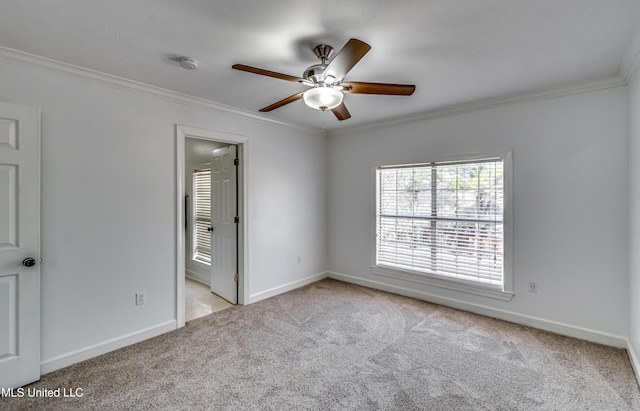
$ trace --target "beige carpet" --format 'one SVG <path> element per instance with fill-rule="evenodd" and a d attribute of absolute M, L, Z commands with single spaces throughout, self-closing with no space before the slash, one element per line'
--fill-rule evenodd
<path fill-rule="evenodd" d="M 0 398 L 0 408 L 63 408 L 128 409 L 323 410 L 619 410 L 640 409 L 640 392 L 625 351 L 570 338 L 332 280 L 324 280 L 296 290 L 246 307 L 237 306 L 189 322 L 184 328 L 43 376 L 41 381 L 25 388 L 25 397 L 29 389 L 83 389 L 81 398 Z"/>

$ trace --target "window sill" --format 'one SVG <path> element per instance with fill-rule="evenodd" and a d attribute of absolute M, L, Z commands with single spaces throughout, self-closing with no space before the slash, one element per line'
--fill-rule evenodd
<path fill-rule="evenodd" d="M 408 271 L 378 266 L 372 266 L 371 270 L 373 274 L 427 285 L 456 291 L 504 301 L 511 301 L 514 295 L 512 292 L 503 290 L 497 286 L 494 286 L 461 280 L 437 277 L 432 275 L 420 273 L 420 274 Z"/>

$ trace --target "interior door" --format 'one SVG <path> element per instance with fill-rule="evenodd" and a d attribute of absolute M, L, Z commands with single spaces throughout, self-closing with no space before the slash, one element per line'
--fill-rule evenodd
<path fill-rule="evenodd" d="M 237 180 L 236 145 L 231 145 L 214 150 L 211 166 L 211 224 L 213 229 L 211 241 L 212 248 L 211 253 L 212 258 L 211 265 L 211 291 L 232 303 L 237 304 L 237 228 Z"/>
<path fill-rule="evenodd" d="M 16 388 L 38 380 L 40 376 L 40 178 L 40 113 L 37 109 L 0 102 L 0 388 Z"/>

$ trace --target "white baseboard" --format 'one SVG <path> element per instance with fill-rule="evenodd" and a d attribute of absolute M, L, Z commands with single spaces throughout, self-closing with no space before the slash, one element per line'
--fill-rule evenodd
<path fill-rule="evenodd" d="M 177 325 L 176 319 L 120 337 L 105 341 L 98 344 L 67 353 L 54 358 L 42 361 L 40 373 L 42 375 L 109 352 L 143 341 L 176 329 Z"/>
<path fill-rule="evenodd" d="M 207 276 L 190 269 L 186 269 L 185 272 L 186 277 L 201 283 L 205 285 L 210 286 L 210 280 Z"/>
<path fill-rule="evenodd" d="M 626 347 L 628 355 L 630 361 L 637 380 L 640 385 L 640 358 L 638 357 L 630 340 L 627 340 L 627 347 Z"/>
<path fill-rule="evenodd" d="M 346 282 L 426 301 L 478 314 L 540 329 L 605 345 L 628 349 L 627 338 L 571 325 L 494 308 L 428 293 L 396 286 L 339 273 L 328 272 L 327 277 Z"/>
<path fill-rule="evenodd" d="M 254 294 L 250 295 L 250 303 L 254 303 L 283 293 L 287 292 L 311 283 L 319 281 L 327 277 L 327 272 L 323 272 L 305 278 L 276 287 Z"/>

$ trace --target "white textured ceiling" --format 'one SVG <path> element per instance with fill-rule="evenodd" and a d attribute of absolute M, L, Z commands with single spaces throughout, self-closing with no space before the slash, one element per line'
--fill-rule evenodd
<path fill-rule="evenodd" d="M 416 92 L 410 97 L 363 95 L 346 95 L 345 102 L 353 117 L 340 123 L 331 113 L 312 110 L 299 101 L 261 116 L 316 129 L 335 130 L 417 115 L 446 107 L 492 98 L 617 75 L 631 46 L 640 20 L 640 0 L 366 0 L 309 2 L 297 0 L 183 0 L 0 0 L 0 46 L 6 47 L 172 90 L 252 112 L 306 88 L 298 84 L 233 70 L 231 65 L 239 63 L 298 76 L 310 65 L 318 62 L 311 50 L 317 43 L 331 44 L 337 51 L 352 37 L 370 43 L 372 48 L 344 80 L 416 84 Z M 188 56 L 200 60 L 200 68 L 194 72 L 179 68 L 175 58 Z"/>

